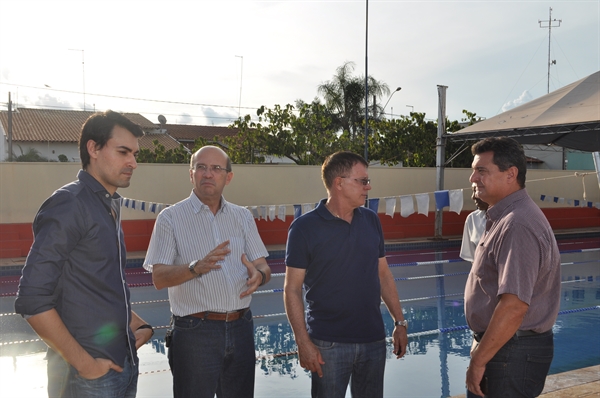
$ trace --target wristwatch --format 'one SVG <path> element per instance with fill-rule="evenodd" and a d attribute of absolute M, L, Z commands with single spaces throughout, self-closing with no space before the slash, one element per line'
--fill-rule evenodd
<path fill-rule="evenodd" d="M 395 321 L 394 324 L 396 326 L 402 326 L 406 328 L 407 330 L 408 326 L 408 322 L 405 320 L 401 320 L 403 321 Z"/>
<path fill-rule="evenodd" d="M 199 260 L 195 260 L 191 262 L 190 261 L 188 268 L 191 273 L 197 277 L 200 277 L 202 274 L 197 273 L 195 270 L 195 266 Z"/>

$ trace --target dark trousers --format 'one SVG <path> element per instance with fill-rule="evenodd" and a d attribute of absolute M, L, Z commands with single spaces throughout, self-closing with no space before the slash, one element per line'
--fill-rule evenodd
<path fill-rule="evenodd" d="M 255 377 L 255 359 L 254 336 L 252 314 L 249 310 L 244 316 L 237 320 L 230 322 L 201 319 L 189 316 L 183 317 L 174 316 L 174 325 L 171 345 L 168 351 L 168 357 L 173 377 L 173 390 L 175 398 L 186 398 L 190 397 L 203 398 L 212 398 L 216 395 L 220 398 L 253 398 Z"/>
<path fill-rule="evenodd" d="M 514 336 L 499 350 L 486 366 L 484 377 L 487 377 L 488 391 L 485 397 L 491 398 L 500 397 L 538 397 L 543 390 L 545 382 L 553 357 L 553 334 L 551 330 L 537 335 L 522 337 Z M 467 398 L 479 397 L 467 390 Z"/>
<path fill-rule="evenodd" d="M 92 380 L 82 378 L 75 369 L 70 365 L 58 354 L 49 349 L 47 357 L 48 363 L 47 367 L 48 377 L 48 396 L 51 398 L 79 398 L 84 397 L 91 398 L 95 397 L 100 398 L 133 398 L 136 396 L 139 371 L 138 369 L 139 363 L 137 356 L 133 358 L 128 354 L 123 368 L 123 372 L 118 372 L 111 369 L 104 375 L 99 378 Z"/>

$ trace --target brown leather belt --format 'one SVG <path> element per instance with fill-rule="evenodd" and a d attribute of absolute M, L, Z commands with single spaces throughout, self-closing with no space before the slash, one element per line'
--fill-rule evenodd
<path fill-rule="evenodd" d="M 234 321 L 239 319 L 245 315 L 250 308 L 245 308 L 239 310 L 222 313 L 220 312 L 208 312 L 210 311 L 201 312 L 188 315 L 197 318 L 209 320 L 223 321 L 228 322 Z"/>

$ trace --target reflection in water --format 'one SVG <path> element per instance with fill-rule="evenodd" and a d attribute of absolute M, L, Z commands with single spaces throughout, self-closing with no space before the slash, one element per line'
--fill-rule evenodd
<path fill-rule="evenodd" d="M 447 337 L 445 333 L 439 333 L 439 340 L 440 348 L 439 352 L 440 362 L 441 388 L 441 396 L 446 397 L 450 395 L 448 368 L 447 347 Z M 446 326 L 445 295 L 445 286 L 443 277 L 438 277 L 436 280 L 437 303 L 438 323 L 438 329 L 442 329 Z M 435 265 L 436 275 L 444 275 L 444 263 L 438 263 Z M 436 260 L 442 260 L 442 253 L 436 253 Z"/>
<path fill-rule="evenodd" d="M 291 327 L 288 322 L 255 326 L 255 346 L 258 353 L 260 368 L 264 375 L 276 374 L 283 375 L 288 375 L 293 379 L 298 377 L 297 370 L 298 359 L 295 353 L 297 349 Z"/>
<path fill-rule="evenodd" d="M 464 393 L 464 379 L 472 338 L 470 332 L 462 327 L 466 324 L 463 305 L 462 291 L 470 263 L 439 263 L 434 268 L 431 264 L 415 267 L 397 267 L 393 269 L 406 318 L 409 323 L 409 339 L 406 356 L 401 360 L 396 360 L 389 342 L 385 389 L 393 395 L 412 396 L 445 397 Z M 581 257 L 564 259 L 562 292 L 561 311 L 568 311 L 558 316 L 555 328 L 555 355 L 551 368 L 551 374 L 600 364 L 600 307 L 600 276 L 598 272 L 598 251 Z M 309 374 L 299 366 L 292 329 L 283 315 L 255 318 L 256 371 L 257 377 L 256 396 L 308 396 L 310 392 Z M 30 387 L 45 391 L 44 379 L 46 368 L 43 354 L 29 355 L 45 351 L 45 344 L 39 341 L 25 320 L 11 313 L 15 298 L 0 297 L 0 305 L 4 304 L 4 314 L 0 318 L 0 358 L 0 370 L 4 376 L 0 385 L 0 396 L 16 396 L 1 393 L 13 385 L 23 392 Z M 165 330 L 160 328 L 150 343 L 142 349 L 141 363 L 142 381 L 140 386 L 160 396 L 171 396 L 171 383 L 163 338 Z M 157 293 L 152 290 L 151 295 L 143 296 L 148 292 L 144 288 L 132 291 L 138 294 L 136 312 L 153 324 L 162 325 L 168 311 L 168 303 L 153 303 Z M 393 321 L 383 306 L 382 311 L 387 337 L 392 335 Z M 268 298 L 280 303 L 283 298 L 275 293 Z M 275 309 L 267 314 L 279 314 L 279 310 Z M 581 260 L 590 260 L 581 265 Z"/>

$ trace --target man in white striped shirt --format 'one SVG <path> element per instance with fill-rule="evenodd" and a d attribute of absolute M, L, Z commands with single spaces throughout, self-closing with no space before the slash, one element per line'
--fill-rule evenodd
<path fill-rule="evenodd" d="M 191 156 L 190 177 L 193 188 L 190 197 L 163 210 L 157 218 L 144 264 L 145 269 L 152 272 L 154 285 L 158 290 L 167 287 L 173 315 L 173 328 L 168 351 L 169 362 L 173 376 L 174 398 L 183 397 L 252 397 L 254 390 L 255 353 L 252 314 L 249 308 L 252 292 L 269 281 L 271 272 L 265 258 L 269 254 L 259 236 L 254 218 L 247 209 L 227 202 L 222 195 L 224 188 L 232 181 L 231 161 L 225 152 L 215 146 L 204 146 Z"/>

